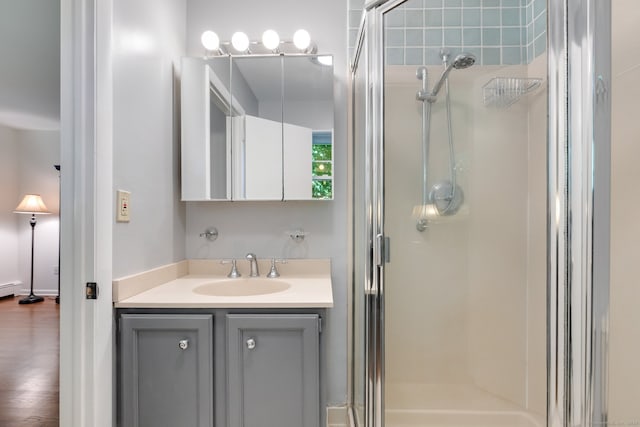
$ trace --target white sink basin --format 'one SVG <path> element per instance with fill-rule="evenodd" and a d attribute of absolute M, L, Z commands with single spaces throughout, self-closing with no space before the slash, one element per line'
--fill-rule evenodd
<path fill-rule="evenodd" d="M 240 296 L 247 296 L 271 294 L 285 291 L 291 287 L 290 283 L 280 280 L 260 278 L 240 278 L 236 279 L 221 280 L 200 285 L 193 289 L 193 293 L 210 296 L 227 296 L 231 297 Z"/>

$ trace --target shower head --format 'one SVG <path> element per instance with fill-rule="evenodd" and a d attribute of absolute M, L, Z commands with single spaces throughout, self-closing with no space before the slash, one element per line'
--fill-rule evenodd
<path fill-rule="evenodd" d="M 475 55 L 468 53 L 461 53 L 456 56 L 452 62 L 446 63 L 446 67 L 440 78 L 436 84 L 435 84 L 431 93 L 431 96 L 435 97 L 438 93 L 448 76 L 452 69 L 463 69 L 471 67 L 475 63 L 476 59 Z"/>
<path fill-rule="evenodd" d="M 454 68 L 459 69 L 464 69 L 470 67 L 475 63 L 476 59 L 475 55 L 468 53 L 461 53 L 455 57 L 452 64 Z"/>

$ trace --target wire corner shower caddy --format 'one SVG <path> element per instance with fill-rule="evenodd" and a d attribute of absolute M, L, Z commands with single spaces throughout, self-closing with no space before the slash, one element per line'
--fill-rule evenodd
<path fill-rule="evenodd" d="M 495 77 L 483 86 L 483 97 L 484 105 L 488 107 L 501 108 L 505 108 L 509 107 L 521 99 L 525 95 L 532 93 L 542 86 L 542 79 L 538 78 Z"/>

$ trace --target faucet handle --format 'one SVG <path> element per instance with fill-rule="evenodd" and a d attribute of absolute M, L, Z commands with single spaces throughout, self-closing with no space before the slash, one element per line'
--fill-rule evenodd
<path fill-rule="evenodd" d="M 237 266 L 236 259 L 232 259 L 230 260 L 223 260 L 222 259 L 221 264 L 232 264 L 231 270 L 227 276 L 227 277 L 232 278 L 237 278 L 241 277 L 241 275 L 237 269 Z"/>
<path fill-rule="evenodd" d="M 203 237 L 212 242 L 216 240 L 218 237 L 219 233 L 216 227 L 210 227 L 205 230 L 205 232 L 199 234 L 200 237 Z"/>
<path fill-rule="evenodd" d="M 285 259 L 280 259 L 272 258 L 271 261 L 271 267 L 270 271 L 267 275 L 266 277 L 269 278 L 276 278 L 280 276 L 280 275 L 276 268 L 276 263 L 280 263 L 283 264 L 287 262 Z"/>

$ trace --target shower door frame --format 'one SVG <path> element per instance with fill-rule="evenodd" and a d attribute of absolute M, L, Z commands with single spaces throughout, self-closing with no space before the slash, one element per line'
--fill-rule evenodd
<path fill-rule="evenodd" d="M 364 349 L 365 353 L 364 362 L 364 426 L 357 427 L 382 427 L 384 423 L 384 291 L 383 233 L 381 232 L 383 215 L 381 202 L 384 196 L 384 185 L 378 174 L 384 170 L 382 145 L 383 125 L 381 120 L 383 103 L 382 94 L 378 87 L 382 79 L 383 62 L 383 57 L 377 54 L 383 47 L 382 17 L 381 9 L 391 9 L 390 5 L 400 4 L 407 0 L 374 0 L 366 2 L 357 38 L 357 44 L 351 69 L 352 76 L 354 80 L 358 66 L 366 67 L 365 115 L 367 122 L 365 133 L 366 142 L 365 153 L 365 204 L 369 217 L 366 229 L 368 244 L 368 258 L 364 261 L 367 268 L 364 279 L 364 318 Z M 354 425 L 355 418 L 353 401 L 355 383 L 352 371 L 349 421 Z M 359 64 L 365 37 L 367 37 L 367 47 L 365 64 Z M 352 106 L 354 113 L 351 117 L 355 116 L 355 100 Z M 355 96 L 355 84 L 351 95 Z M 351 353 L 354 361 L 355 348 Z"/>
<path fill-rule="evenodd" d="M 547 0 L 548 105 L 547 270 L 547 427 L 585 426 L 607 421 L 606 391 L 607 387 L 607 338 L 609 275 L 609 237 L 610 135 L 611 109 L 607 89 L 610 85 L 611 8 L 609 3 L 596 0 Z M 385 291 L 384 274 L 386 253 L 384 221 L 384 14 L 407 0 L 372 0 L 365 3 L 352 68 L 354 77 L 365 36 L 367 40 L 366 83 L 366 129 L 367 175 L 366 204 L 372 213 L 367 229 L 372 259 L 366 261 L 370 268 L 365 277 L 365 427 L 384 427 L 384 347 Z"/>

